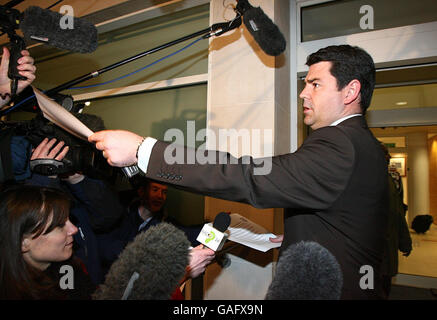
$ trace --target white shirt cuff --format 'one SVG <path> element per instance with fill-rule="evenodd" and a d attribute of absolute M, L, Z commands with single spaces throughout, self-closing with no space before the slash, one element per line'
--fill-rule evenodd
<path fill-rule="evenodd" d="M 140 146 L 138 150 L 138 162 L 137 164 L 140 169 L 145 173 L 147 173 L 147 169 L 149 161 L 153 147 L 157 141 L 157 140 L 153 138 L 147 137 Z"/>

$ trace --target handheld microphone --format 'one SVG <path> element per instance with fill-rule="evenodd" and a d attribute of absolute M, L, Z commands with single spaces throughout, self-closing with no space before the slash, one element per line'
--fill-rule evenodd
<path fill-rule="evenodd" d="M 17 69 L 18 65 L 18 59 L 22 56 L 21 51 L 26 49 L 25 42 L 21 37 L 14 35 L 11 39 L 11 46 L 8 71 L 8 76 L 11 80 L 11 99 L 14 99 L 17 91 L 18 85 L 18 80 L 26 80 L 27 78 L 19 74 L 19 70 Z"/>
<path fill-rule="evenodd" d="M 24 11 L 22 19 L 20 23 L 20 27 L 26 39 L 30 39 L 38 41 L 57 48 L 80 53 L 89 53 L 95 51 L 97 47 L 97 30 L 95 26 L 83 18 L 73 17 L 72 30 L 64 26 L 61 20 L 64 16 L 59 13 L 50 10 L 44 9 L 35 6 L 31 6 Z"/>
<path fill-rule="evenodd" d="M 0 29 L 3 35 L 6 32 L 10 40 L 10 52 L 8 74 L 8 78 L 12 80 L 10 85 L 11 87 L 11 91 L 10 96 L 11 100 L 15 98 L 19 79 L 20 80 L 26 80 L 26 77 L 22 76 L 17 68 L 18 64 L 18 59 L 22 56 L 21 53 L 22 50 L 26 49 L 25 43 L 23 39 L 16 34 L 16 29 L 19 29 L 20 13 L 18 10 L 11 8 L 16 4 L 12 1 L 4 5 L 0 5 Z"/>
<path fill-rule="evenodd" d="M 224 212 L 220 212 L 215 218 L 213 224 L 205 224 L 198 236 L 196 240 L 211 249 L 215 251 L 220 250 L 223 246 L 227 238 L 227 234 L 223 233 L 228 229 L 231 221 L 230 215 Z"/>
<path fill-rule="evenodd" d="M 127 245 L 118 258 L 111 267 L 104 282 L 93 295 L 93 299 L 98 300 L 117 300 L 121 299 L 126 300 L 165 300 L 169 299 L 183 277 L 185 273 L 185 269 L 189 262 L 189 249 L 190 244 L 183 231 L 168 223 L 162 222 L 156 226 L 152 226 L 148 230 L 137 235 L 133 242 Z"/>
<path fill-rule="evenodd" d="M 260 7 L 254 7 L 246 0 L 237 0 L 237 4 L 236 9 L 239 14 L 243 16 L 243 22 L 250 33 L 263 51 L 267 54 L 273 56 L 277 56 L 286 50 L 286 41 L 283 35 L 279 29 L 267 15 L 263 11 Z"/>
<path fill-rule="evenodd" d="M 298 243 L 290 246 L 281 254 L 277 266 L 276 273 L 265 297 L 266 300 L 336 300 L 340 299 L 343 283 L 343 278 L 341 268 L 335 257 L 325 248 L 316 242 L 310 241 L 302 241 Z"/>

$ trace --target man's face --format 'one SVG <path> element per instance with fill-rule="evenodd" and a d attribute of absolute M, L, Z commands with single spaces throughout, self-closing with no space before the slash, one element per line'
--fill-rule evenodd
<path fill-rule="evenodd" d="M 330 125 L 335 121 L 345 116 L 345 104 L 344 106 L 345 89 L 338 90 L 336 78 L 330 74 L 331 62 L 323 61 L 311 65 L 305 80 L 306 84 L 299 97 L 303 99 L 304 115 L 304 123 L 309 126 L 314 130 Z"/>
<path fill-rule="evenodd" d="M 161 210 L 165 203 L 167 196 L 167 192 L 168 186 L 164 185 L 158 183 L 150 182 L 147 187 L 141 187 L 139 191 L 140 197 L 144 200 L 148 207 L 151 212 L 157 212 Z"/>

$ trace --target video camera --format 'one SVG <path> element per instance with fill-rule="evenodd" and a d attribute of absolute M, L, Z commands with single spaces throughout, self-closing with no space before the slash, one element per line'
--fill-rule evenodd
<path fill-rule="evenodd" d="M 66 175 L 79 172 L 92 178 L 110 180 L 116 178 L 117 172 L 109 165 L 100 152 L 92 145 L 87 142 L 75 137 L 69 133 L 43 118 L 42 114 L 38 114 L 31 120 L 20 122 L 0 122 L 0 183 L 15 181 L 20 181 L 30 177 L 31 172 L 49 176 L 52 175 Z M 62 161 L 58 161 L 53 159 L 40 159 L 30 160 L 32 149 L 36 148 L 44 138 L 55 138 L 59 141 L 64 141 L 69 147 L 69 151 Z M 76 113 L 75 116 L 86 125 L 96 131 L 105 129 L 103 121 L 100 117 L 94 115 Z"/>

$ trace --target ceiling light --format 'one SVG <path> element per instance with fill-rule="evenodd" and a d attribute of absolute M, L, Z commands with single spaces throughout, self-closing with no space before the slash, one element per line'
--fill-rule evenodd
<path fill-rule="evenodd" d="M 405 101 L 399 101 L 401 102 L 396 102 L 396 105 L 400 106 L 407 105 L 407 102 Z"/>

